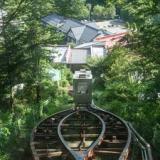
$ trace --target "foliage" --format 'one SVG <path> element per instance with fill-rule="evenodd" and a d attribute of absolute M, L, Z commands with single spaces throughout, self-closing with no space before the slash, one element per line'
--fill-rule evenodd
<path fill-rule="evenodd" d="M 21 4 L 14 2 L 12 7 L 8 6 L 13 2 L 9 0 L 6 3 L 6 0 L 2 7 L 6 10 L 7 14 L 3 18 L 3 22 L 1 35 L 0 48 L 0 53 L 1 59 L 0 63 L 1 73 L 1 89 L 3 94 L 1 94 L 1 105 L 4 102 L 9 100 L 9 104 L 8 106 L 13 107 L 14 100 L 13 93 L 13 87 L 18 84 L 23 83 L 31 86 L 35 86 L 36 90 L 35 91 L 37 95 L 35 101 L 40 101 L 39 88 L 39 84 L 43 78 L 44 73 L 44 69 L 49 65 L 49 56 L 41 46 L 50 43 L 56 43 L 61 41 L 61 35 L 58 35 L 53 29 L 49 28 L 44 29 L 40 21 L 41 15 L 44 11 L 44 5 L 47 3 L 41 2 L 38 8 L 36 0 L 34 3 L 22 1 Z M 11 14 L 15 12 L 16 16 Z M 7 106 L 7 103 L 3 104 Z"/>
<path fill-rule="evenodd" d="M 0 145 L 1 151 L 3 147 L 4 148 L 5 148 L 4 145 L 5 147 L 8 140 L 9 136 L 11 133 L 10 133 L 8 128 L 4 127 L 0 129 L 0 136 L 1 140 Z"/>
<path fill-rule="evenodd" d="M 7 13 L 2 15 L 2 25 L 0 25 L 1 32 L 0 33 L 0 91 L 0 140 L 0 159 L 8 160 L 11 159 L 31 159 L 31 155 L 29 147 L 29 140 L 32 129 L 40 120 L 53 113 L 64 108 L 64 104 L 67 108 L 68 99 L 70 98 L 67 94 L 67 88 L 69 84 L 68 79 L 70 79 L 70 71 L 64 67 L 53 65 L 50 53 L 43 48 L 48 44 L 62 43 L 63 39 L 62 35 L 54 30 L 54 29 L 47 26 L 43 26 L 41 22 L 41 17 L 50 13 L 52 6 L 52 2 L 48 0 L 46 1 L 41 0 L 29 1 L 24 0 L 20 1 L 6 0 L 8 1 L 2 1 L 0 7 Z M 59 83 L 53 80 L 48 71 L 53 69 L 58 68 L 62 70 L 62 79 Z M 19 89 L 19 85 L 24 87 L 20 88 Z"/>
<path fill-rule="evenodd" d="M 93 15 L 94 19 L 113 19 L 115 16 L 115 6 L 114 5 L 110 5 L 109 7 L 109 5 L 105 6 L 96 5 L 93 10 Z"/>
<path fill-rule="evenodd" d="M 156 151 L 159 147 L 158 135 L 159 131 L 158 125 L 160 113 L 159 111 L 159 103 L 157 103 L 158 98 L 157 95 L 157 86 L 155 85 L 156 81 L 155 80 L 159 74 L 159 66 L 155 63 L 151 62 L 146 58 L 134 53 L 134 52 L 129 49 L 119 47 L 115 47 L 107 57 L 98 61 L 90 61 L 89 65 L 93 72 L 95 78 L 94 89 L 95 90 L 94 97 L 95 102 L 100 106 L 113 112 L 119 115 L 125 119 L 133 123 L 142 136 L 155 147 L 154 151 Z"/>
<path fill-rule="evenodd" d="M 71 17 L 79 19 L 86 18 L 88 18 L 89 14 L 89 12 L 87 6 L 85 4 L 85 0 L 73 0 L 67 1 L 69 0 L 64 0 L 58 1 L 60 0 L 55 0 L 54 3 L 56 10 L 57 13 L 61 15 L 63 15 L 67 17 Z"/>
<path fill-rule="evenodd" d="M 116 7 L 115 3 L 111 2 L 113 1 L 99 0 L 86 0 L 87 4 L 91 5 L 90 6 L 89 8 L 90 12 L 90 20 L 94 19 L 99 20 L 103 20 L 103 19 L 107 20 L 108 19 L 112 19 L 116 17 L 117 15 Z"/>
<path fill-rule="evenodd" d="M 117 15 L 128 21 L 128 25 L 133 31 L 129 37 L 129 49 L 125 49 L 120 47 L 115 47 L 107 57 L 103 59 L 91 59 L 88 66 L 91 68 L 95 78 L 94 89 L 94 99 L 99 105 L 121 116 L 127 120 L 131 121 L 138 130 L 153 146 L 155 158 L 159 159 L 160 155 L 158 150 L 160 147 L 159 137 L 160 129 L 160 103 L 157 94 L 160 94 L 160 85 L 159 81 L 160 73 L 160 60 L 159 56 L 160 50 L 160 2 L 157 0 L 136 0 L 132 1 L 118 0 L 69 0 L 33 0 L 0 0 L 0 11 L 2 14 L 0 21 L 0 99 L 0 159 L 4 160 L 25 159 L 30 159 L 29 140 L 31 131 L 37 122 L 51 114 L 65 108 L 69 107 L 68 103 L 71 98 L 67 93 L 68 87 L 71 83 L 71 74 L 69 70 L 62 66 L 53 64 L 50 58 L 50 53 L 45 50 L 43 46 L 50 44 L 63 43 L 63 36 L 54 29 L 41 24 L 41 18 L 51 13 L 55 12 L 64 16 L 80 19 L 86 19 L 91 18 L 104 19 L 113 18 Z M 52 68 L 61 70 L 61 81 L 53 81 L 48 71 L 54 69 Z M 14 87 L 20 84 L 24 84 L 23 90 L 14 90 Z"/>
<path fill-rule="evenodd" d="M 157 123 L 154 129 L 153 143 L 154 143 L 155 148 L 159 148 L 160 144 L 160 124 L 158 123 Z"/>
<path fill-rule="evenodd" d="M 1 152 L 0 154 L 0 159 L 3 160 L 8 160 L 9 159 L 7 155 L 1 155 Z"/>
<path fill-rule="evenodd" d="M 38 106 L 32 99 L 34 97 L 34 93 L 32 96 L 28 90 L 30 90 L 33 92 L 34 88 L 30 88 L 26 87 L 23 91 L 24 93 L 22 97 L 24 98 L 22 100 L 20 94 L 16 95 L 15 98 L 14 108 L 14 112 L 9 111 L 7 112 L 0 112 L 0 123 L 1 127 L 0 132 L 0 138 L 1 140 L 0 145 L 0 149 L 2 152 L 2 158 L 8 157 L 8 159 L 30 159 L 31 157 L 29 146 L 30 135 L 34 126 L 41 120 L 54 113 L 63 109 L 69 108 L 70 106 L 71 105 L 67 105 L 70 98 L 67 93 L 67 89 L 69 84 L 67 80 L 70 75 L 70 73 L 68 69 L 62 68 L 62 79 L 59 83 L 57 82 L 52 81 L 52 80 L 48 75 L 48 79 L 44 79 L 41 83 L 41 94 L 41 100 Z M 62 82 L 67 81 L 67 84 Z M 25 100 L 28 99 L 27 101 Z"/>

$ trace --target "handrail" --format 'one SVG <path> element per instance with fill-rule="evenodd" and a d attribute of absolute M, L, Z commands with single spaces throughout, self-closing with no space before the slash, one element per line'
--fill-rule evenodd
<path fill-rule="evenodd" d="M 146 139 L 143 139 L 137 131 L 133 128 L 132 124 L 128 122 L 128 125 L 131 130 L 133 135 L 140 146 L 141 148 L 143 160 L 153 160 L 151 149 L 150 144 L 149 144 L 144 140 Z"/>

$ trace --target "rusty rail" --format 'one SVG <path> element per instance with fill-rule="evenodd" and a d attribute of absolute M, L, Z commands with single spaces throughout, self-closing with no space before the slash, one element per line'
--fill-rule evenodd
<path fill-rule="evenodd" d="M 103 140 L 103 138 L 105 131 L 105 124 L 103 120 L 100 118 L 102 117 L 100 117 L 94 113 L 90 111 L 84 110 L 85 109 L 81 110 L 80 110 L 72 113 L 63 118 L 60 122 L 58 126 L 58 134 L 63 144 L 66 148 L 73 156 L 76 160 L 83 160 L 89 157 L 91 155 L 89 155 L 93 150 L 95 146 L 99 144 L 99 142 Z M 102 127 L 101 133 L 99 135 L 96 141 L 92 143 L 92 144 L 87 150 L 80 152 L 82 153 L 76 152 L 70 148 L 64 139 L 62 134 L 61 132 L 61 128 L 63 124 L 64 121 L 72 115 L 77 113 L 75 112 L 82 112 L 80 111 L 84 111 L 88 113 L 88 114 L 92 114 L 94 116 L 98 119 L 100 120 Z"/>
<path fill-rule="evenodd" d="M 72 109 L 66 110 L 55 114 L 40 122 L 33 130 L 31 137 L 31 149 L 35 160 L 39 160 L 48 159 L 48 160 L 55 157 L 60 157 L 60 159 L 64 159 L 69 160 L 74 159 L 79 160 L 83 160 L 89 157 L 89 159 L 94 159 L 100 157 L 105 157 L 102 159 L 107 159 L 107 157 L 113 157 L 120 160 L 127 160 L 129 153 L 130 146 L 131 142 L 131 133 L 129 128 L 125 121 L 120 118 L 112 113 L 103 110 L 93 105 L 87 108 L 83 109 L 76 110 Z M 72 148 L 68 146 L 68 142 L 66 142 L 66 138 L 70 139 L 80 137 L 80 134 L 74 134 L 74 130 L 77 132 L 79 129 L 83 131 L 86 138 L 91 139 L 88 143 L 91 143 L 88 148 L 82 148 L 82 151 L 77 148 Z M 91 115 L 91 119 L 83 119 L 87 123 L 85 127 L 78 124 L 73 125 L 75 116 L 72 116 L 79 112 L 83 112 L 87 115 Z M 69 135 L 63 134 L 63 127 L 68 133 Z M 94 131 L 99 133 L 87 133 L 87 131 Z M 69 134 L 68 130 L 72 130 L 73 127 L 73 133 Z M 94 120 L 93 116 L 96 120 L 95 124 L 93 124 Z M 76 124 L 81 118 L 75 121 Z M 88 130 L 86 130 L 88 126 Z"/>
<path fill-rule="evenodd" d="M 128 133 L 127 142 L 122 152 L 121 153 L 120 158 L 119 156 L 119 160 L 127 160 L 127 159 L 129 155 L 131 142 L 132 138 L 131 131 L 126 121 L 123 120 L 123 119 L 116 115 L 108 111 L 106 111 L 98 107 L 93 103 L 92 102 L 91 108 L 100 110 L 113 116 L 120 120 L 125 126 L 127 130 Z"/>

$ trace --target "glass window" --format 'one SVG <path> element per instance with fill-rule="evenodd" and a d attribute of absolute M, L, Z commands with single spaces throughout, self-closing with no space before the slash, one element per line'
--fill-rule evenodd
<path fill-rule="evenodd" d="M 87 94 L 88 92 L 88 83 L 86 82 L 79 82 L 78 84 L 77 93 L 80 94 Z"/>

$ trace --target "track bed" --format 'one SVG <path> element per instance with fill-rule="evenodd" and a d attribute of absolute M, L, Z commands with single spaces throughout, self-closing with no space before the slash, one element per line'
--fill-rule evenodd
<path fill-rule="evenodd" d="M 33 130 L 31 137 L 31 149 L 35 160 L 96 160 L 126 160 L 128 159 L 131 140 L 131 134 L 126 123 L 122 119 L 111 113 L 100 109 L 95 107 L 89 107 L 75 110 L 71 109 L 57 113 L 40 122 Z"/>

